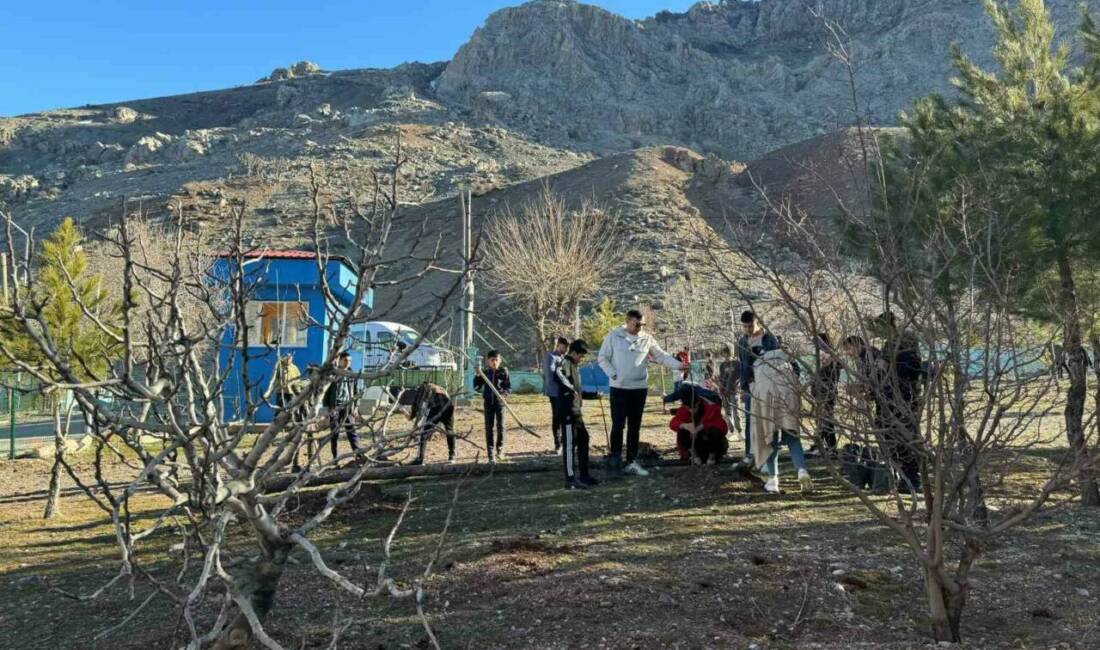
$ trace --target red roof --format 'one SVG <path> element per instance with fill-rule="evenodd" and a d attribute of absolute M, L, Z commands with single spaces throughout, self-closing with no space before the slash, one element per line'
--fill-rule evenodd
<path fill-rule="evenodd" d="M 317 253 L 313 251 L 297 250 L 254 249 L 242 253 L 242 257 L 247 258 L 287 259 L 316 259 Z M 217 254 L 218 257 L 231 257 L 235 255 L 229 251 L 224 251 Z M 332 256 L 338 259 L 340 256 Z"/>

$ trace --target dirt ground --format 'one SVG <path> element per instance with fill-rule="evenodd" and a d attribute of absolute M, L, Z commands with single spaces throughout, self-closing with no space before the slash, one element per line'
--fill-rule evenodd
<path fill-rule="evenodd" d="M 922 582 L 909 550 L 864 511 L 855 498 L 814 466 L 815 493 L 801 496 L 788 465 L 784 475 L 785 495 L 771 496 L 722 467 L 668 468 L 585 492 L 563 491 L 560 473 L 498 474 L 463 482 L 437 573 L 427 582 L 426 610 L 444 648 L 929 648 Z M 79 496 L 64 497 L 62 519 L 41 521 L 46 463 L 26 460 L 0 465 L 0 603 L 0 648 L 178 648 L 178 617 L 161 598 L 95 644 L 94 636 L 119 624 L 151 592 L 140 584 L 132 595 L 120 584 L 95 602 L 64 598 L 49 587 L 80 593 L 92 591 L 114 574 L 116 549 L 102 512 Z M 1044 512 L 988 550 L 975 567 L 964 625 L 965 648 L 1100 648 L 1100 514 L 1069 505 Z M 330 562 L 354 581 L 371 582 L 381 557 L 381 546 L 407 494 L 416 498 L 393 549 L 393 572 L 404 581 L 419 575 L 434 551 L 458 478 L 385 481 L 330 519 L 316 540 Z M 428 640 L 411 602 L 361 601 L 347 597 L 297 563 L 284 578 L 268 629 L 285 647 L 328 648 L 334 619 L 353 621 L 337 643 L 340 648 L 427 648 Z M 176 540 L 168 534 L 153 538 L 138 558 L 165 577 L 179 570 L 179 556 L 164 553 Z M 672 458 L 672 434 L 653 399 L 642 440 Z M 506 444 L 511 459 L 550 452 L 550 440 L 531 437 L 509 423 Z M 522 398 L 519 417 L 538 431 L 548 431 L 548 409 L 541 399 Z M 479 412 L 462 410 L 456 428 L 483 446 Z M 598 408 L 588 411 L 597 456 L 603 452 L 603 427 Z M 303 517 L 317 506 L 316 495 L 306 495 L 289 517 Z M 148 520 L 157 503 L 151 496 L 134 515 L 137 526 Z M 445 459 L 443 439 L 432 440 L 431 459 Z M 252 554 L 250 541 L 242 536 L 233 546 L 240 555 Z M 472 460 L 481 450 L 463 443 L 459 460 Z M 1037 451 L 1034 469 L 1048 461 Z"/>

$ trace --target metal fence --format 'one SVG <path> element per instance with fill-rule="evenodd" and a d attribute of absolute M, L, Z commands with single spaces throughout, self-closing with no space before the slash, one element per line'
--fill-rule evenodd
<path fill-rule="evenodd" d="M 35 381 L 28 380 L 22 373 L 0 372 L 0 421 L 7 422 L 13 412 L 13 408 L 17 420 L 46 418 L 52 414 L 53 408 L 61 396 L 55 393 L 47 395 L 42 393 L 40 385 Z"/>
<path fill-rule="evenodd" d="M 377 386 L 395 386 L 403 388 L 413 388 L 427 381 L 445 388 L 452 396 L 461 392 L 463 388 L 463 379 L 460 371 L 449 369 L 397 369 L 385 376 L 366 382 L 364 387 Z"/>

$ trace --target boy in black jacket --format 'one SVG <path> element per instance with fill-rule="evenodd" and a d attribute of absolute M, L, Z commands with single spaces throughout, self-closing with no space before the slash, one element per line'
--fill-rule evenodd
<path fill-rule="evenodd" d="M 583 340 L 579 339 L 570 344 L 567 353 L 556 369 L 554 377 L 559 389 L 558 407 L 560 419 L 563 425 L 563 460 L 566 482 L 566 489 L 587 489 L 599 483 L 589 474 L 589 436 L 582 417 L 583 396 L 579 366 L 588 352 L 586 344 Z"/>
<path fill-rule="evenodd" d="M 456 435 L 454 431 L 454 404 L 446 390 L 442 387 L 426 381 L 416 389 L 399 391 L 398 405 L 402 407 L 409 419 L 417 424 L 418 454 L 411 464 L 422 465 L 425 461 L 427 444 L 433 433 L 438 429 L 442 429 L 445 435 L 448 451 L 448 463 L 455 464 Z"/>
<path fill-rule="evenodd" d="M 494 462 L 494 448 L 496 460 L 504 460 L 503 448 L 504 431 L 503 420 L 504 399 L 510 394 L 511 386 L 508 370 L 502 366 L 502 360 L 498 351 L 490 350 L 486 356 L 486 368 L 474 378 L 474 389 L 482 393 L 483 400 L 486 446 L 489 463 Z M 495 425 L 497 435 L 494 445 L 493 430 Z"/>
<path fill-rule="evenodd" d="M 329 386 L 323 395 L 322 403 L 328 410 L 331 435 L 330 440 L 331 451 L 334 459 L 338 456 L 338 439 L 341 427 L 345 430 L 350 445 L 355 452 L 359 450 L 358 439 L 356 431 L 357 407 L 359 390 L 356 378 L 344 376 L 337 376 Z M 346 352 L 341 352 L 336 362 L 336 368 L 346 372 L 350 366 L 350 354 Z"/>

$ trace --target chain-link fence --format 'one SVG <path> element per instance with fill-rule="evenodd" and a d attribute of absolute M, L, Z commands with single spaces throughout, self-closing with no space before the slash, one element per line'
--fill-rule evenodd
<path fill-rule="evenodd" d="M 24 373 L 0 372 L 0 422 L 8 423 L 10 417 L 13 404 L 17 422 L 43 419 L 51 416 L 55 405 L 61 396 L 55 393 L 43 394 L 37 381 L 28 379 Z"/>

